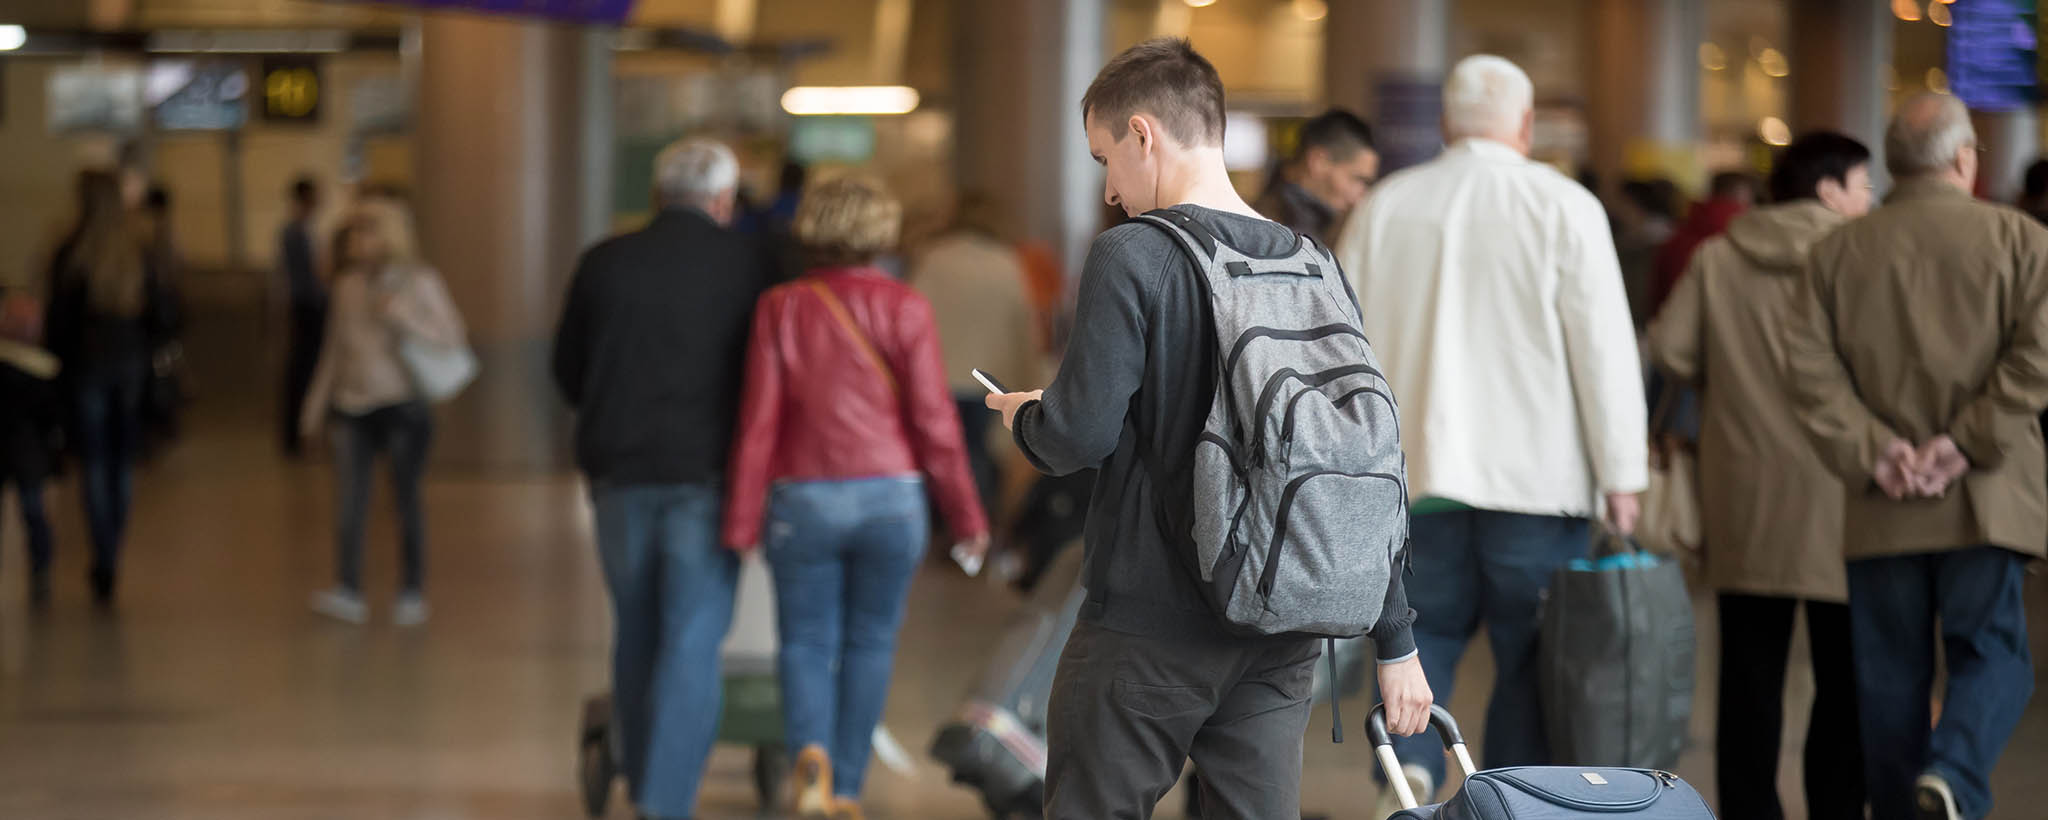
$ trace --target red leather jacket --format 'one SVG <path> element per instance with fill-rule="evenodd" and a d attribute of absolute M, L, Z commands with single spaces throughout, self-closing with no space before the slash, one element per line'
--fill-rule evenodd
<path fill-rule="evenodd" d="M 918 292 L 869 267 L 815 270 L 798 281 L 771 289 L 758 301 L 746 361 L 745 382 L 728 481 L 723 537 L 728 547 L 747 548 L 759 544 L 768 494 L 774 482 L 832 480 L 924 474 L 931 495 L 953 535 L 962 541 L 989 531 L 967 460 L 961 422 L 944 371 L 932 307 Z M 879 374 L 873 360 L 814 289 L 813 282 L 827 286 L 892 373 Z"/>

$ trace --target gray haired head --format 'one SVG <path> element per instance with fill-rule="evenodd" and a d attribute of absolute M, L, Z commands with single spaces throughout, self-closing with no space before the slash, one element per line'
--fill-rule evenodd
<path fill-rule="evenodd" d="M 666 207 L 685 206 L 708 208 L 736 189 L 740 169 L 735 155 L 724 143 L 708 138 L 691 138 L 678 141 L 664 148 L 657 156 L 654 163 L 654 189 L 661 204 Z"/>
<path fill-rule="evenodd" d="M 1922 93 L 1911 96 L 1901 104 L 1885 135 L 1886 166 L 1897 178 L 1944 172 L 1957 167 L 1959 152 L 1978 143 L 1965 103 L 1955 96 L 1933 93 Z"/>

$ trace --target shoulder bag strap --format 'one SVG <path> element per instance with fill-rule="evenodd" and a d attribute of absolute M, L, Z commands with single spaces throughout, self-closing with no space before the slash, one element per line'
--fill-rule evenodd
<path fill-rule="evenodd" d="M 882 377 L 893 395 L 898 390 L 893 371 L 865 333 L 853 319 L 831 288 L 822 281 L 811 279 L 808 284 L 811 290 L 816 293 L 838 323 L 855 342 L 857 346 Z"/>

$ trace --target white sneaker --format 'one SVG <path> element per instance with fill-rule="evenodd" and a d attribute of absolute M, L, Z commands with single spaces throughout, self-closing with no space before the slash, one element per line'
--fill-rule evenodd
<path fill-rule="evenodd" d="M 311 600 L 311 608 L 318 613 L 354 625 L 362 625 L 368 621 L 368 609 L 359 593 L 340 587 L 335 587 L 315 594 Z"/>
<path fill-rule="evenodd" d="M 400 627 L 414 627 L 425 623 L 429 616 L 429 608 L 421 593 L 405 593 L 400 595 L 393 609 L 393 624 Z"/>
<path fill-rule="evenodd" d="M 1402 772 L 1413 794 L 1420 804 L 1426 806 L 1431 804 L 1434 796 L 1435 789 L 1432 775 L 1421 766 L 1410 764 L 1402 766 Z M 1373 816 L 1375 818 L 1387 818 L 1403 810 L 1398 794 L 1392 784 L 1382 786 Z"/>
<path fill-rule="evenodd" d="M 1915 799 L 1916 817 L 1922 820 L 1962 820 L 1962 816 L 1949 783 L 1940 775 L 1931 772 L 1922 775 L 1916 780 Z"/>

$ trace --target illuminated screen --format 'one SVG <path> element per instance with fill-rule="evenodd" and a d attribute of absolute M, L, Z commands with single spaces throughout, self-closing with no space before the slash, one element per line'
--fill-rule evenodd
<path fill-rule="evenodd" d="M 2038 41 L 2034 0 L 1971 0 L 1950 5 L 1953 21 L 1948 37 L 1948 76 L 1952 91 L 1973 110 L 2006 111 L 2031 106 L 2037 95 L 2036 68 Z"/>

